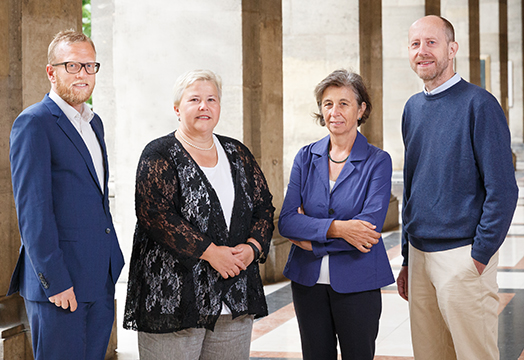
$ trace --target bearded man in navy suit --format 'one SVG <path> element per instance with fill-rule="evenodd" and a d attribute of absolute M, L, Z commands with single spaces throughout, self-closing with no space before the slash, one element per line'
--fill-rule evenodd
<path fill-rule="evenodd" d="M 91 96 L 100 64 L 96 62 L 96 52 L 92 40 L 72 29 L 57 34 L 49 46 L 47 72 L 51 85 L 51 90 L 42 101 L 25 109 L 14 122 L 10 137 L 10 155 L 13 190 L 22 242 L 19 259 L 11 281 L 9 295 L 18 291 L 24 299 L 31 330 L 34 357 L 38 359 L 104 359 L 114 319 L 114 287 L 124 263 L 109 211 L 108 188 L 108 165 L 102 120 L 85 103 Z"/>

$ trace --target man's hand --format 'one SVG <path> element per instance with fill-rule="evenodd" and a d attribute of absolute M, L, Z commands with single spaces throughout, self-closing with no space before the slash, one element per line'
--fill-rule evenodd
<path fill-rule="evenodd" d="M 477 270 L 480 276 L 481 275 L 485 269 L 486 265 L 485 265 L 474 259 L 473 260 L 473 261 Z"/>
<path fill-rule="evenodd" d="M 73 287 L 70 288 L 60 293 L 53 296 L 49 297 L 49 302 L 54 303 L 57 307 L 61 307 L 64 309 L 70 308 L 70 311 L 73 312 L 77 309 L 78 303 L 77 305 L 76 297 L 74 292 Z"/>
<path fill-rule="evenodd" d="M 397 278 L 397 286 L 398 292 L 401 297 L 407 301 L 409 301 L 408 298 L 408 266 L 402 266 L 402 268 Z"/>

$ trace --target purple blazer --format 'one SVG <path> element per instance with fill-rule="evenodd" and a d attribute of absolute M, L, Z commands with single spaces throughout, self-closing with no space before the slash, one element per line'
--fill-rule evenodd
<path fill-rule="evenodd" d="M 362 253 L 344 240 L 339 238 L 329 239 L 325 237 L 333 220 L 341 220 L 358 219 L 367 221 L 377 226 L 376 231 L 381 232 L 390 201 L 392 165 L 390 156 L 384 151 L 369 144 L 362 134 L 358 133 L 349 157 L 330 193 L 329 186 L 328 151 L 329 136 L 302 148 L 295 158 L 286 195 L 279 219 L 279 231 L 282 236 L 296 240 L 308 240 L 312 242 L 313 251 L 307 251 L 293 245 L 283 274 L 291 280 L 306 286 L 313 286 L 318 280 L 322 257 L 330 254 L 329 266 L 331 287 L 337 292 L 346 293 L 366 291 L 380 288 L 393 283 L 394 279 L 382 239 L 367 253 Z M 305 215 L 297 214 L 297 208 L 303 204 Z"/>

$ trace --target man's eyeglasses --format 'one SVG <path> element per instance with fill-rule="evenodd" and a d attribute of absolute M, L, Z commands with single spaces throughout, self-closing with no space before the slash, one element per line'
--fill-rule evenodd
<path fill-rule="evenodd" d="M 74 62 L 68 61 L 70 62 L 65 62 L 54 64 L 51 65 L 54 66 L 64 65 L 66 72 L 71 74 L 75 74 L 79 73 L 82 69 L 83 68 L 85 68 L 86 73 L 91 75 L 95 74 L 99 71 L 100 65 L 100 63 L 96 62 L 82 63 L 78 62 Z"/>

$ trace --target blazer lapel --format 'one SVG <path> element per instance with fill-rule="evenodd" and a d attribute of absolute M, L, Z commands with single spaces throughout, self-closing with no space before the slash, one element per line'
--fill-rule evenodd
<path fill-rule="evenodd" d="M 101 184 L 99 184 L 98 179 L 90 153 L 82 138 L 76 129 L 67 117 L 54 102 L 46 95 L 45 101 L 48 107 L 55 116 L 57 116 L 57 124 L 62 130 L 74 145 L 79 152 L 83 158 L 88 168 L 93 180 L 98 186 L 100 191 L 102 192 Z M 105 155 L 105 149 L 104 152 Z"/>
<path fill-rule="evenodd" d="M 97 115 L 95 115 L 90 124 L 97 138 L 101 148 L 103 161 L 104 171 L 104 184 L 98 184 L 103 187 L 105 195 L 108 191 L 108 179 L 109 175 L 108 166 L 108 160 L 107 151 L 104 139 L 102 126 L 101 121 Z M 98 179 L 98 177 L 95 178 Z"/>
<path fill-rule="evenodd" d="M 355 169 L 355 166 L 353 162 L 361 161 L 366 159 L 368 150 L 367 149 L 367 141 L 365 137 L 357 131 L 357 136 L 348 159 L 337 179 L 333 191 L 338 187 L 337 185 L 343 182 L 346 178 L 350 176 Z"/>
<path fill-rule="evenodd" d="M 320 180 L 320 183 L 324 185 L 324 189 L 329 195 L 329 168 L 327 160 L 329 136 L 325 137 L 313 145 L 311 152 L 317 156 L 312 160 L 312 170 Z"/>

